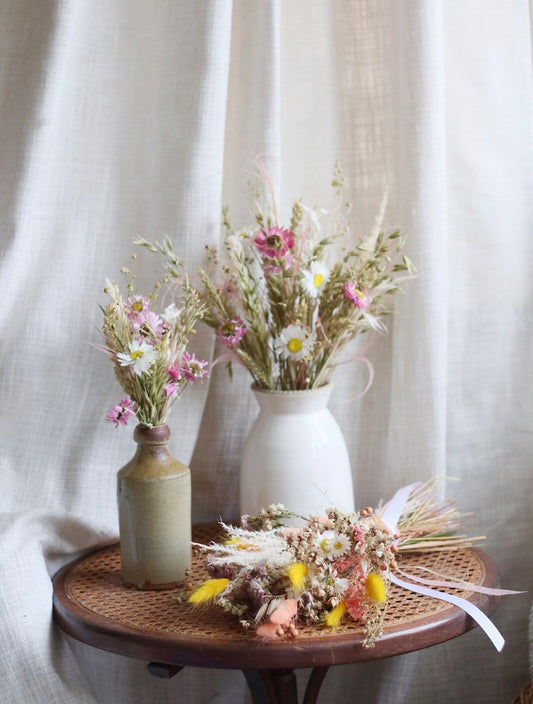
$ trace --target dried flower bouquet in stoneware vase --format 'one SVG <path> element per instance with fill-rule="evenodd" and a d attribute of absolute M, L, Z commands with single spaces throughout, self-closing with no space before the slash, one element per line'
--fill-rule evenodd
<path fill-rule="evenodd" d="M 126 395 L 110 411 L 106 419 L 117 427 L 135 419 L 134 439 L 137 444 L 135 455 L 117 474 L 117 496 L 123 581 L 126 585 L 143 589 L 168 589 L 183 581 L 191 567 L 191 481 L 189 468 L 173 457 L 169 450 L 170 430 L 166 422 L 171 407 L 188 385 L 205 377 L 208 373 L 207 364 L 188 349 L 190 339 L 205 308 L 197 292 L 189 285 L 185 274 L 178 280 L 168 274 L 156 284 L 149 296 L 137 291 L 136 278 L 126 267 L 121 272 L 127 279 L 125 296 L 117 283 L 108 281 L 105 290 L 109 298 L 108 304 L 102 307 L 105 344 L 101 346 L 113 363 L 117 379 Z"/>
<path fill-rule="evenodd" d="M 314 515 L 333 505 L 346 512 L 354 511 L 352 470 L 344 437 L 327 405 L 333 388 L 332 375 L 349 343 L 367 331 L 385 332 L 383 317 L 391 312 L 389 300 L 413 274 L 413 265 L 401 252 L 405 240 L 398 231 L 381 231 L 384 203 L 371 233 L 352 245 L 347 225 L 342 173 L 336 168 L 332 185 L 333 203 L 330 209 L 296 200 L 286 221 L 281 219 L 271 182 L 264 174 L 256 191 L 251 226 L 233 227 L 226 208 L 223 215 L 224 237 L 222 253 L 207 247 L 209 258 L 207 267 L 200 270 L 200 294 L 207 310 L 203 320 L 214 329 L 230 372 L 233 361 L 244 366 L 253 378 L 252 390 L 260 409 L 243 446 L 240 481 L 241 513 L 255 515 L 268 505 L 281 502 L 297 514 Z M 169 239 L 155 245 L 141 239 L 136 242 L 166 256 L 170 270 L 177 259 Z"/>

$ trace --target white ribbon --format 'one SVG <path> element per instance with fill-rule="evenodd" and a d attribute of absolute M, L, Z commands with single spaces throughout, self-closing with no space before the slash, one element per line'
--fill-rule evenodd
<path fill-rule="evenodd" d="M 422 595 L 432 597 L 452 604 L 460 608 L 473 618 L 476 622 L 486 633 L 498 651 L 502 650 L 505 642 L 502 635 L 486 615 L 476 606 L 471 602 L 464 598 L 434 590 L 421 585 L 404 581 L 391 572 L 391 581 L 396 585 Z M 381 520 L 394 535 L 398 532 L 398 521 L 412 492 L 421 486 L 420 481 L 406 486 L 398 490 L 392 498 L 385 506 L 380 513 Z M 497 595 L 522 593 L 517 591 L 495 589 L 478 585 L 473 585 L 463 582 L 439 582 L 418 577 L 414 577 L 398 570 L 402 574 L 425 584 L 463 589 Z"/>
<path fill-rule="evenodd" d="M 498 651 L 501 651 L 505 642 L 502 635 L 486 615 L 476 606 L 471 602 L 463 598 L 433 590 L 426 587 L 401 580 L 393 574 L 391 574 L 391 581 L 399 586 L 425 596 L 433 597 L 450 603 L 460 608 L 473 618 L 489 637 Z"/>
<path fill-rule="evenodd" d="M 404 486 L 395 493 L 391 500 L 387 503 L 379 514 L 382 521 L 391 532 L 394 535 L 397 531 L 397 524 L 411 493 L 416 489 L 421 486 L 421 482 L 416 482 L 412 484 Z"/>
<path fill-rule="evenodd" d="M 479 593 L 490 595 L 508 595 L 524 593 L 526 592 L 520 591 L 487 587 L 464 581 L 452 581 L 427 579 L 422 577 L 410 574 L 398 569 L 397 572 L 408 579 L 430 586 L 441 587 L 458 588 Z M 421 570 L 440 576 L 436 572 L 425 567 L 416 565 L 411 568 Z"/>

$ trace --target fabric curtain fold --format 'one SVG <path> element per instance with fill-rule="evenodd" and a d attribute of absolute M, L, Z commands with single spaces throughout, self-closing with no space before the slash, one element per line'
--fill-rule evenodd
<path fill-rule="evenodd" d="M 488 535 L 485 548 L 500 566 L 504 588 L 531 590 L 531 501 L 533 360 L 530 263 L 532 259 L 533 99 L 530 5 L 527 1 L 467 0 L 459 4 L 434 0 L 357 0 L 353 2 L 290 0 L 175 0 L 59 1 L 6 0 L 0 12 L 0 253 L 1 498 L 0 519 L 1 703 L 132 704 L 149 701 L 250 702 L 244 679 L 234 672 L 183 671 L 168 683 L 148 677 L 144 663 L 104 653 L 61 636 L 51 622 L 51 576 L 73 554 L 117 534 L 115 473 L 134 453 L 131 428 L 115 429 L 102 420 L 121 392 L 108 359 L 97 349 L 106 277 L 119 281 L 121 266 L 133 266 L 141 285 L 150 286 L 162 273 L 162 259 L 142 250 L 132 261 L 133 237 L 170 238 L 195 282 L 197 266 L 205 262 L 205 245 L 220 246 L 222 205 L 228 205 L 233 223 L 249 227 L 249 182 L 261 161 L 277 190 L 281 218 L 288 221 L 291 202 L 299 197 L 328 206 L 334 165 L 339 160 L 345 176 L 352 241 L 369 231 L 387 191 L 386 228 L 399 227 L 407 236 L 406 252 L 419 271 L 398 300 L 386 334 L 376 336 L 364 353 L 375 369 L 375 383 L 361 399 L 353 400 L 366 383 L 367 367 L 356 363 L 338 365 L 331 408 L 347 439 L 358 507 L 386 501 L 403 484 L 443 474 L 458 479 L 443 486 L 462 510 L 475 512 L 471 531 Z M 522 595 L 503 602 L 493 618 L 508 643 L 498 655 L 479 629 L 436 648 L 380 662 L 331 669 L 321 689 L 324 702 L 356 700 L 386 704 L 459 701 L 508 702 L 527 681 L 527 627 L 530 597 Z M 186 391 L 169 418 L 174 456 L 192 467 L 194 521 L 236 518 L 241 444 L 257 410 L 246 371 L 236 366 L 232 382 L 220 362 L 205 383 Z M 214 360 L 219 353 L 209 330 L 202 328 L 194 347 L 199 355 Z M 369 340 L 360 340 L 352 354 L 362 350 Z"/>

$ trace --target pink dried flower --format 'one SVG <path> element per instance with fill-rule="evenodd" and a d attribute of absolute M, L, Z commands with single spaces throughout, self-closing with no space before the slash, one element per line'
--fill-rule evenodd
<path fill-rule="evenodd" d="M 367 293 L 362 289 L 358 288 L 357 284 L 354 282 L 349 282 L 345 284 L 345 294 L 348 299 L 354 304 L 354 306 L 363 310 L 367 310 L 370 306 L 371 300 Z"/>
<path fill-rule="evenodd" d="M 365 621 L 367 614 L 367 610 L 364 596 L 364 592 L 359 583 L 355 585 L 350 585 L 346 591 L 344 597 L 344 601 L 347 611 L 353 621 Z"/>
<path fill-rule="evenodd" d="M 343 574 L 349 571 L 355 570 L 358 566 L 361 559 L 359 555 L 350 555 L 350 556 L 336 560 L 334 563 L 334 568 L 338 574 Z"/>
<path fill-rule="evenodd" d="M 265 230 L 260 230 L 256 236 L 254 242 L 262 256 L 272 259 L 284 259 L 290 254 L 294 246 L 294 235 L 290 230 L 277 227 L 272 227 Z"/>
<path fill-rule="evenodd" d="M 134 405 L 132 401 L 129 397 L 125 397 L 118 404 L 113 406 L 106 417 L 105 421 L 114 423 L 116 429 L 120 424 L 127 425 L 129 418 L 136 415 L 134 409 Z"/>
<path fill-rule="evenodd" d="M 183 377 L 181 368 L 175 365 L 172 365 L 168 370 L 168 375 L 174 380 L 181 380 Z"/>
<path fill-rule="evenodd" d="M 165 387 L 165 391 L 168 396 L 173 396 L 177 394 L 183 388 L 185 381 L 181 368 L 174 365 L 168 369 L 168 374 L 171 380 Z"/>
<path fill-rule="evenodd" d="M 150 310 L 150 302 L 148 298 L 144 296 L 140 295 L 135 295 L 128 297 L 124 304 L 125 311 L 129 318 L 134 318 L 142 313 Z"/>
<path fill-rule="evenodd" d="M 297 614 L 298 607 L 298 603 L 296 599 L 288 598 L 290 599 L 281 599 L 269 616 L 268 621 L 263 622 L 256 630 L 258 636 L 268 639 L 272 639 L 285 634 L 285 629 L 289 629 L 289 634 L 293 635 L 298 633 L 293 630 L 293 621 Z"/>
<path fill-rule="evenodd" d="M 356 544 L 363 544 L 365 539 L 364 532 L 360 526 L 356 524 L 350 524 L 350 528 L 352 532 L 353 539 Z"/>
<path fill-rule="evenodd" d="M 132 318 L 131 326 L 133 335 L 138 339 L 147 339 L 154 340 L 161 336 L 166 329 L 164 322 L 157 314 L 150 310 L 144 310 Z"/>
<path fill-rule="evenodd" d="M 194 382 L 198 379 L 202 379 L 207 376 L 209 372 L 207 368 L 208 362 L 204 360 L 198 360 L 195 354 L 186 353 L 183 355 L 182 362 L 181 371 L 185 379 L 188 381 Z"/>
<path fill-rule="evenodd" d="M 227 321 L 218 328 L 216 332 L 217 340 L 226 347 L 231 348 L 239 344 L 240 341 L 246 332 L 246 329 L 243 322 L 240 318 L 236 317 Z"/>
<path fill-rule="evenodd" d="M 264 638 L 270 640 L 276 639 L 278 636 L 279 625 L 270 622 L 266 622 L 258 626 L 256 633 L 259 637 Z"/>

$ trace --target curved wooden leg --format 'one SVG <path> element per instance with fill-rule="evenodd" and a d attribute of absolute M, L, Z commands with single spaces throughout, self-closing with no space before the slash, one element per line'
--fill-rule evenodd
<path fill-rule="evenodd" d="M 263 671 L 260 673 L 266 688 L 269 693 L 269 700 L 270 704 L 297 704 L 298 700 L 296 677 L 293 670 L 288 669 L 286 670 L 275 670 Z M 329 667 L 325 666 L 313 668 L 306 687 L 303 704 L 316 704 L 322 684 Z"/>
<path fill-rule="evenodd" d="M 310 676 L 306 689 L 303 704 L 316 704 L 322 683 L 328 670 L 328 666 L 324 666 L 322 667 L 315 667 Z"/>
<path fill-rule="evenodd" d="M 292 669 L 275 670 L 243 671 L 252 694 L 253 704 L 298 704 L 297 687 L 296 677 Z"/>
<path fill-rule="evenodd" d="M 288 669 L 284 670 L 270 670 L 269 673 L 271 677 L 277 697 L 277 704 L 298 704 L 297 687 L 296 677 L 292 669 Z"/>
<path fill-rule="evenodd" d="M 277 704 L 277 697 L 272 680 L 269 675 L 269 671 L 243 670 L 243 674 L 247 682 L 252 698 L 253 704 Z"/>

